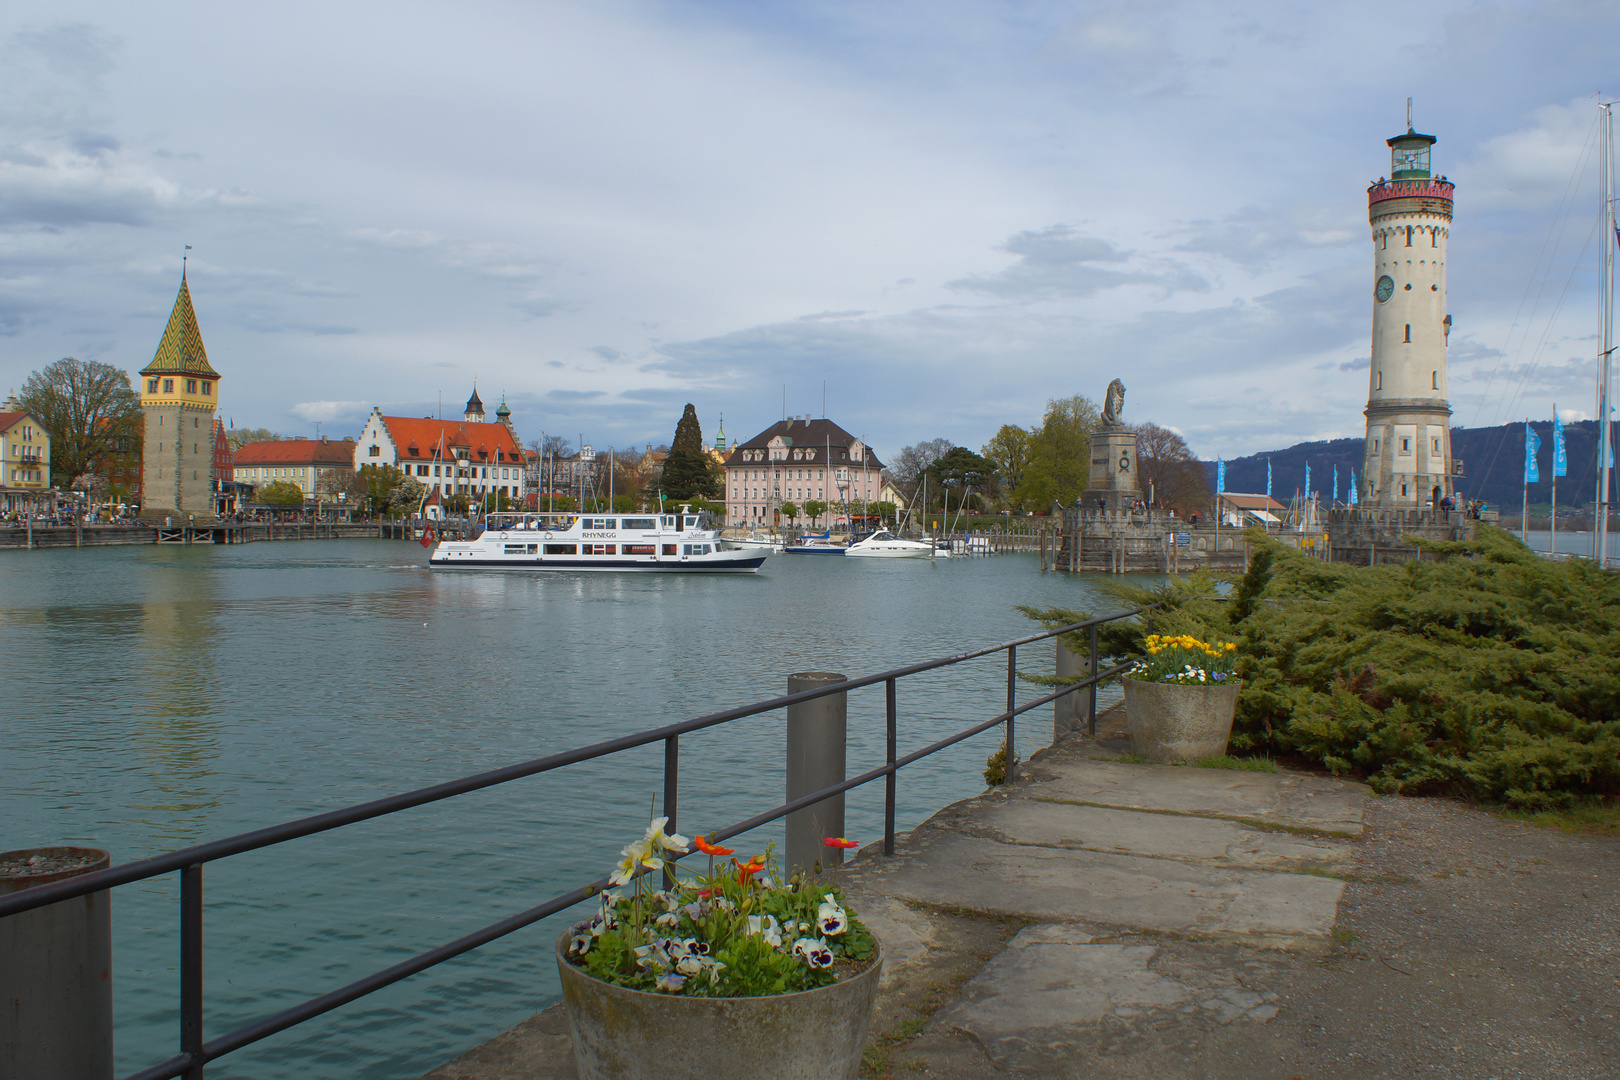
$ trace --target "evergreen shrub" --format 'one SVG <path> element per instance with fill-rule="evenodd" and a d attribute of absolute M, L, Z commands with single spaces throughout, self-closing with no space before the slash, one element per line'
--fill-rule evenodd
<path fill-rule="evenodd" d="M 1251 567 L 1226 598 L 1213 578 L 1197 573 L 1151 589 L 1118 586 L 1109 591 L 1129 604 L 1161 603 L 1151 614 L 1153 633 L 1237 640 L 1237 675 L 1244 680 L 1231 742 L 1236 753 L 1267 752 L 1319 764 L 1337 774 L 1359 776 L 1380 792 L 1464 795 L 1526 809 L 1557 808 L 1620 792 L 1620 578 L 1582 559 L 1556 562 L 1538 557 L 1508 533 L 1481 523 L 1477 541 L 1420 543 L 1421 560 L 1366 568 L 1327 564 L 1251 531 Z M 1138 618 L 1100 626 L 1102 651 L 1114 656 L 1139 655 L 1149 628 Z M 1022 610 L 1054 627 L 1089 616 L 1056 608 Z"/>

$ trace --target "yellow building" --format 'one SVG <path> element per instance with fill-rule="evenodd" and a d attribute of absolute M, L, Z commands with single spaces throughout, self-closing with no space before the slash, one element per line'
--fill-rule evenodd
<path fill-rule="evenodd" d="M 153 361 L 141 371 L 140 396 L 145 419 L 141 517 L 146 520 L 211 521 L 216 515 L 213 495 L 214 421 L 220 377 L 209 363 L 183 271 L 179 293 Z"/>
<path fill-rule="evenodd" d="M 0 505 L 8 513 L 22 509 L 50 488 L 50 435 L 30 413 L 22 411 L 0 412 L 0 485 Z"/>

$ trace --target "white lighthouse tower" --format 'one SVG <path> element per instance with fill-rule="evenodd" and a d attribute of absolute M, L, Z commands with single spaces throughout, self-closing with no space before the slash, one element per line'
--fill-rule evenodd
<path fill-rule="evenodd" d="M 1430 153 L 1436 137 L 1412 131 L 1408 99 L 1408 131 L 1386 141 L 1392 152 L 1391 175 L 1369 186 L 1368 197 L 1374 256 L 1371 358 L 1362 496 L 1370 508 L 1436 510 L 1440 499 L 1451 493 L 1450 407 L 1447 398 L 1446 350 L 1452 321 L 1447 311 L 1446 254 L 1455 185 L 1431 174 Z"/>

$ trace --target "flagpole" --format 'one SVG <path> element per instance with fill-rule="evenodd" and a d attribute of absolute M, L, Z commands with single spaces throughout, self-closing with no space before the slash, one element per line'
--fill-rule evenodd
<path fill-rule="evenodd" d="M 1528 418 L 1525 423 L 1526 441 L 1526 464 L 1523 479 L 1523 499 L 1521 515 L 1521 540 L 1528 548 L 1528 502 L 1529 462 L 1533 453 L 1528 442 L 1531 434 Z"/>

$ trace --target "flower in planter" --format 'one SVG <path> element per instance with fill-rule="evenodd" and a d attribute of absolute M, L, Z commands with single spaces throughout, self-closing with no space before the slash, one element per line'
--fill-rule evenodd
<path fill-rule="evenodd" d="M 871 934 L 844 905 L 837 887 L 804 875 L 781 881 L 770 850 L 743 862 L 687 878 L 676 873 L 677 863 L 661 858 L 690 842 L 664 831 L 668 823 L 654 820 L 643 839 L 627 848 L 612 877 L 630 882 L 629 896 L 605 894 L 602 913 L 573 927 L 564 942 L 564 960 L 603 981 L 630 988 L 683 996 L 740 997 L 788 993 L 828 985 L 859 970 L 877 954 Z M 692 844 L 700 853 L 717 846 L 702 838 Z M 666 889 L 648 886 L 672 879 Z M 648 878 L 653 869 L 665 874 Z"/>
<path fill-rule="evenodd" d="M 823 936 L 836 936 L 843 933 L 847 925 L 847 916 L 845 911 L 836 901 L 829 897 L 821 902 L 817 912 L 816 926 Z"/>
<path fill-rule="evenodd" d="M 858 848 L 859 842 L 842 838 L 826 837 L 823 841 L 824 846 L 832 848 L 836 848 L 848 850 Z"/>
<path fill-rule="evenodd" d="M 1204 641 L 1190 635 L 1163 636 L 1149 635 L 1144 641 L 1145 656 L 1125 672 L 1126 678 L 1147 682 L 1189 685 L 1205 685 L 1225 682 L 1234 675 L 1236 644 L 1232 642 Z"/>
<path fill-rule="evenodd" d="M 833 955 L 826 942 L 819 939 L 802 938 L 795 942 L 792 948 L 793 954 L 802 957 L 812 968 L 826 968 L 831 967 L 834 961 Z"/>
<path fill-rule="evenodd" d="M 726 856 L 734 854 L 734 849 L 717 846 L 707 841 L 703 836 L 699 835 L 693 839 L 693 843 L 699 851 L 710 856 Z"/>

